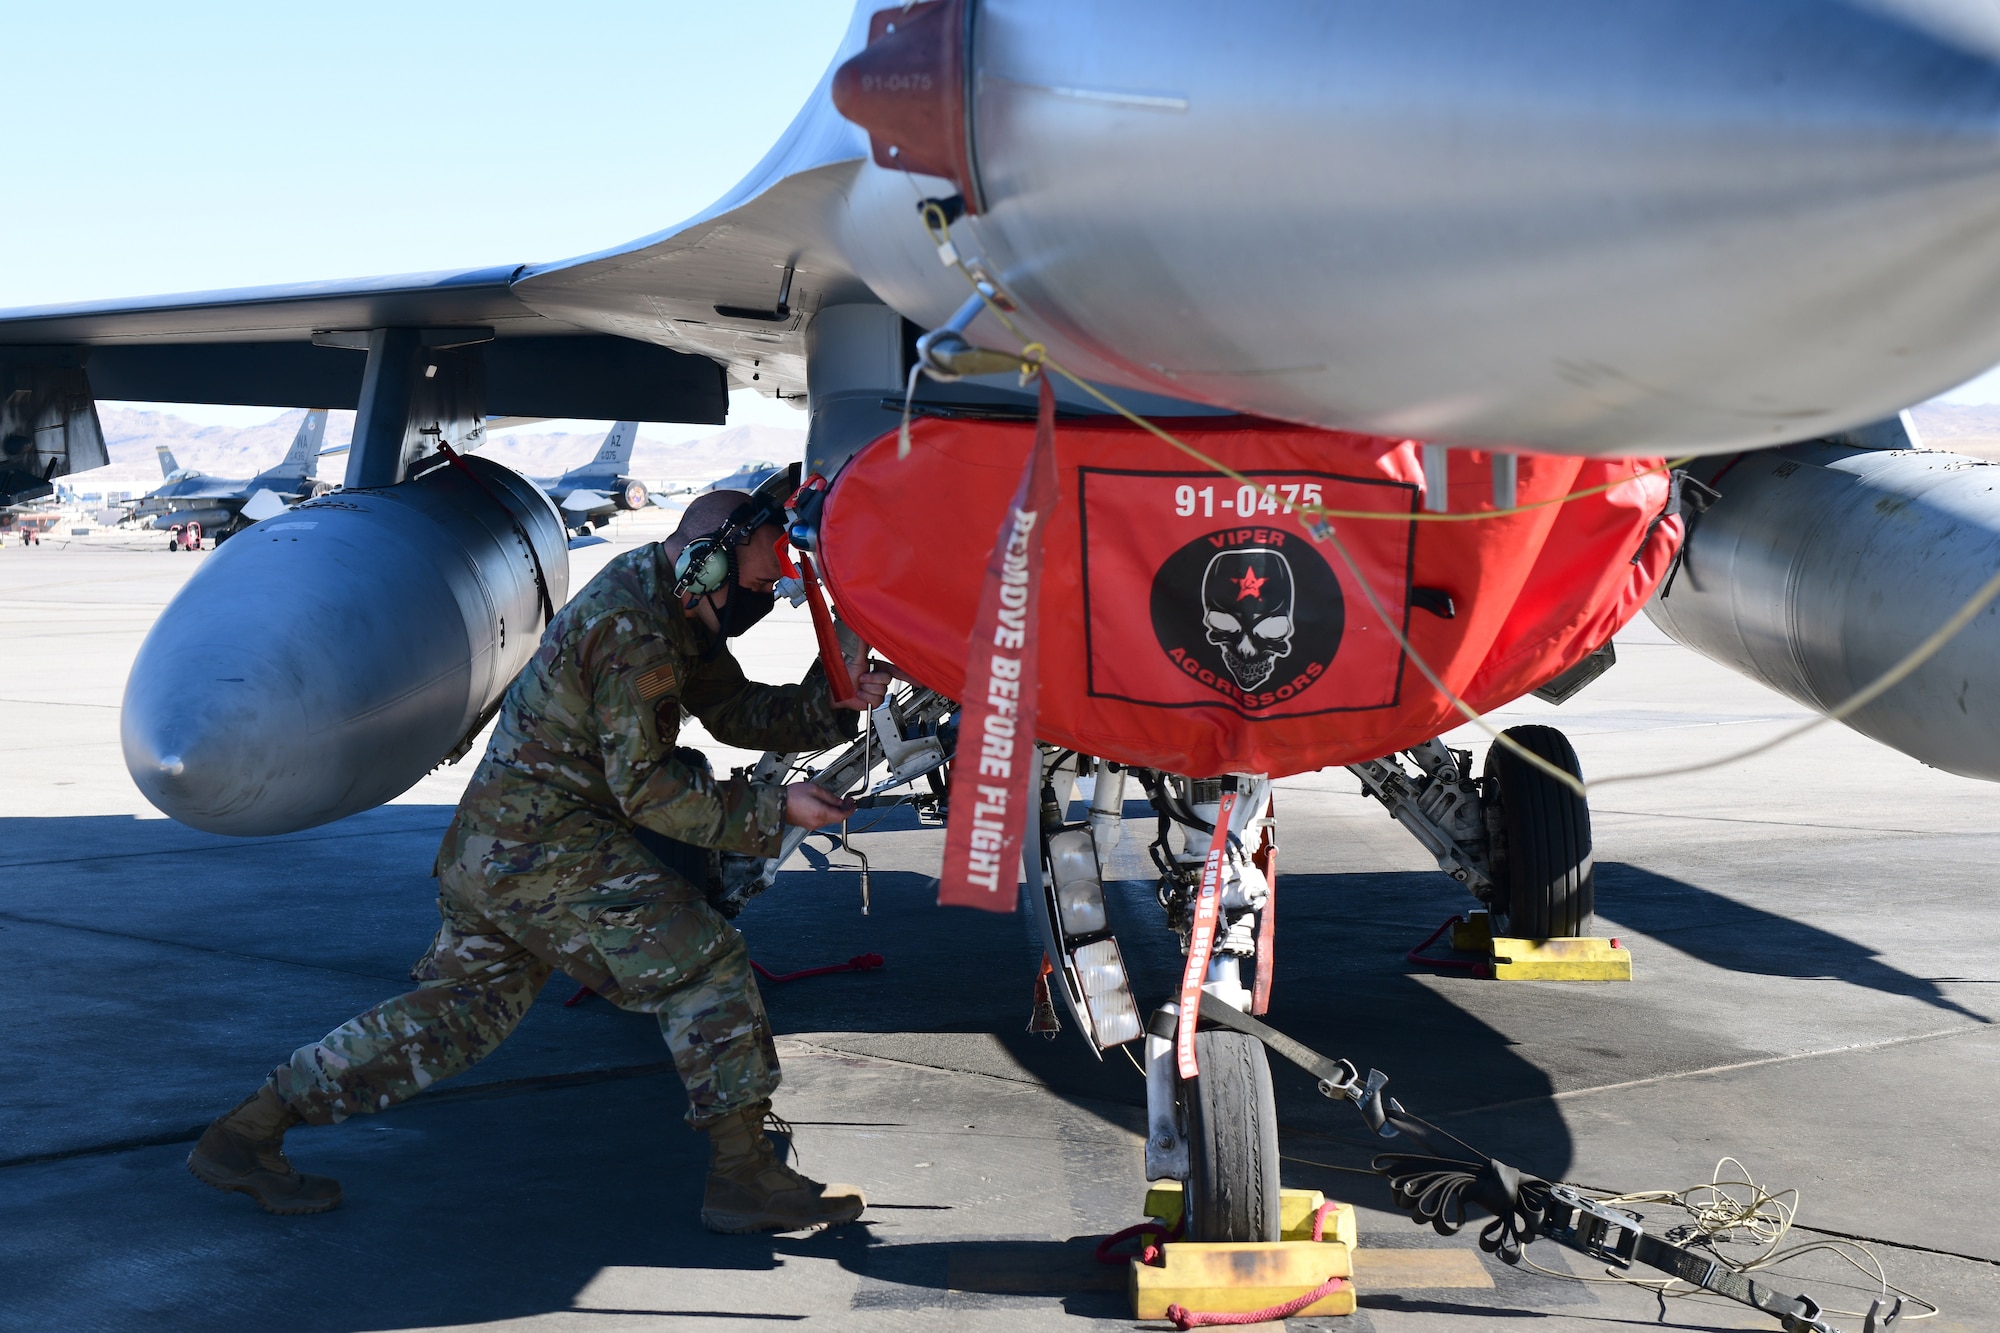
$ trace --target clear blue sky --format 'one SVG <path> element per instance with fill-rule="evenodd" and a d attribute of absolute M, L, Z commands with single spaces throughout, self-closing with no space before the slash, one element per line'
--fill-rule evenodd
<path fill-rule="evenodd" d="M 748 171 L 788 123 L 828 64 L 854 6 L 841 0 L 528 4 L 346 0 L 333 4 L 196 3 L 14 6 L 0 25 L 9 51 L 5 120 L 10 189 L 0 216 L 0 307 L 312 279 L 538 261 L 583 253 L 658 230 L 702 209 Z M 269 411 L 204 414 L 215 421 L 264 420 Z M 770 404 L 771 423 L 802 425 L 799 413 Z"/>
<path fill-rule="evenodd" d="M 547 260 L 586 252 L 655 231 L 699 210 L 739 179 L 782 131 L 828 64 L 853 7 L 841 0 L 527 4 L 350 0 L 330 4 L 16 4 L 5 17 L 8 204 L 0 210 L 0 307 L 263 283 Z M 2000 402 L 1999 371 L 1945 397 L 1959 401 Z M 743 418 L 798 425 L 798 414 L 775 404 L 749 403 Z M 223 423 L 265 419 L 255 411 L 188 413 Z"/>

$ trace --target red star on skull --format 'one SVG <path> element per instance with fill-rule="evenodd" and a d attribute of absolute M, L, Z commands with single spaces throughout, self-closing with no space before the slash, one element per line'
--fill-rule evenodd
<path fill-rule="evenodd" d="M 1262 597 L 1262 586 L 1270 581 L 1269 576 L 1259 577 L 1253 568 L 1247 568 L 1235 582 L 1239 589 L 1237 600 Z"/>

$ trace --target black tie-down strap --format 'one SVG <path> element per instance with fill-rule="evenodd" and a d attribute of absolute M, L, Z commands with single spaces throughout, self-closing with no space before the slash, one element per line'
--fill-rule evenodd
<path fill-rule="evenodd" d="M 1249 1035 L 1316 1078 L 1322 1096 L 1353 1102 L 1373 1131 L 1383 1138 L 1407 1137 L 1427 1152 L 1377 1154 L 1370 1167 L 1387 1179 L 1396 1204 L 1444 1237 L 1459 1233 L 1474 1206 L 1495 1217 L 1479 1234 L 1480 1247 L 1510 1265 L 1518 1264 L 1527 1245 L 1540 1237 L 1620 1267 L 1645 1266 L 1774 1316 L 1786 1333 L 1840 1333 L 1808 1296 L 1785 1297 L 1711 1256 L 1645 1234 L 1638 1218 L 1488 1157 L 1382 1094 L 1387 1077 L 1372 1069 L 1364 1079 L 1351 1062 L 1330 1059 L 1204 992 L 1199 1010 L 1202 1021 Z M 1899 1324 L 1904 1302 L 1876 1300 L 1866 1317 L 1862 1333 L 1887 1333 Z M 1461 1158 L 1440 1147 L 1446 1141 L 1466 1154 Z"/>
<path fill-rule="evenodd" d="M 1541 1234 L 1568 1247 L 1618 1267 L 1646 1266 L 1713 1293 L 1759 1309 L 1777 1318 L 1787 1333 L 1824 1333 L 1831 1328 L 1817 1303 L 1805 1295 L 1786 1296 L 1721 1262 L 1718 1258 L 1653 1237 L 1643 1231 L 1637 1218 L 1582 1195 L 1566 1185 L 1552 1186 Z M 1883 1333 L 1899 1325 L 1904 1301 L 1877 1298 L 1865 1317 L 1864 1333 Z"/>

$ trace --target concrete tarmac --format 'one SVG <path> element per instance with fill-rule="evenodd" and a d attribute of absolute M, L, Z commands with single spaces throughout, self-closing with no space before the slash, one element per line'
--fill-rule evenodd
<path fill-rule="evenodd" d="M 401 1109 L 291 1136 L 296 1161 L 342 1179 L 347 1201 L 325 1217 L 277 1218 L 195 1183 L 181 1168 L 192 1138 L 292 1049 L 401 987 L 436 925 L 430 861 L 470 765 L 438 771 L 390 806 L 287 838 L 228 840 L 178 826 L 145 807 L 121 766 L 116 712 L 128 667 L 151 620 L 204 557 L 55 543 L 0 551 L 0 1069 L 0 1329 L 745 1329 L 763 1327 L 994 1330 L 1133 1328 L 1121 1272 L 1092 1261 L 1095 1239 L 1140 1217 L 1143 1085 L 1129 1061 L 1024 1033 L 1035 953 L 1020 919 L 935 907 L 931 887 L 943 835 L 896 811 L 855 840 L 873 863 L 873 914 L 862 917 L 853 861 L 821 840 L 739 919 L 757 960 L 779 972 L 877 951 L 887 968 L 765 987 L 786 1068 L 779 1103 L 805 1171 L 866 1187 L 866 1223 L 817 1236 L 711 1237 L 696 1222 L 704 1154 L 652 1021 L 586 998 L 561 975 L 496 1056 Z M 1383 1069 L 1406 1105 L 1533 1173 L 1626 1191 L 1686 1188 L 1732 1156 L 1769 1189 L 1799 1191 L 1794 1244 L 1856 1237 L 1895 1283 L 1944 1307 L 1928 1330 L 2000 1328 L 2000 933 L 1991 929 L 2000 788 L 1935 772 L 1832 725 L 1786 747 L 1709 773 L 1604 786 L 1594 794 L 1600 928 L 1633 948 L 1633 984 L 1494 983 L 1407 964 L 1403 953 L 1469 901 L 1343 772 L 1283 781 L 1275 1025 L 1318 1049 Z M 1295 1070 L 1275 1062 L 1288 1184 L 1319 1188 L 1362 1209 L 1361 1313 L 1288 1326 L 1388 1333 L 1499 1329 L 1775 1328 L 1775 1321 L 1709 1298 L 1661 1297 L 1543 1243 L 1519 1269 L 1409 1223 L 1365 1165 L 1378 1144 Z M 1677 766 L 1748 748 L 1806 717 L 1790 703 L 1667 642 L 1642 621 L 1619 640 L 1620 665 L 1559 710 L 1527 700 L 1504 715 L 1561 725 L 1593 778 Z M 1168 993 L 1179 965 L 1142 870 L 1151 816 L 1132 804 L 1110 906 L 1144 1005 Z M 1768 1280 L 1846 1310 L 1865 1309 L 1873 1280 L 1824 1249 L 1782 1266 Z M 795 679 L 812 652 L 804 616 L 782 609 L 741 651 L 753 677 Z M 577 587 L 615 550 L 664 534 L 664 517 L 641 516 L 574 560 Z M 1368 1282 L 1366 1252 L 1404 1251 L 1398 1282 Z M 1657 1227 L 1681 1215 L 1644 1203 Z"/>

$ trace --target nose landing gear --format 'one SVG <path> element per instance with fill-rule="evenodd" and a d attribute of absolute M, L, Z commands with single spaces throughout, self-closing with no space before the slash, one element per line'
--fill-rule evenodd
<path fill-rule="evenodd" d="M 1194 1080 L 1178 1084 L 1189 1154 L 1185 1217 L 1187 1239 L 1203 1241 L 1271 1241 L 1281 1239 L 1279 1153 L 1274 1097 L 1268 1061 L 1262 1043 L 1237 1031 L 1211 1030 L 1196 1033 L 1195 1043 L 1200 1072 Z"/>

